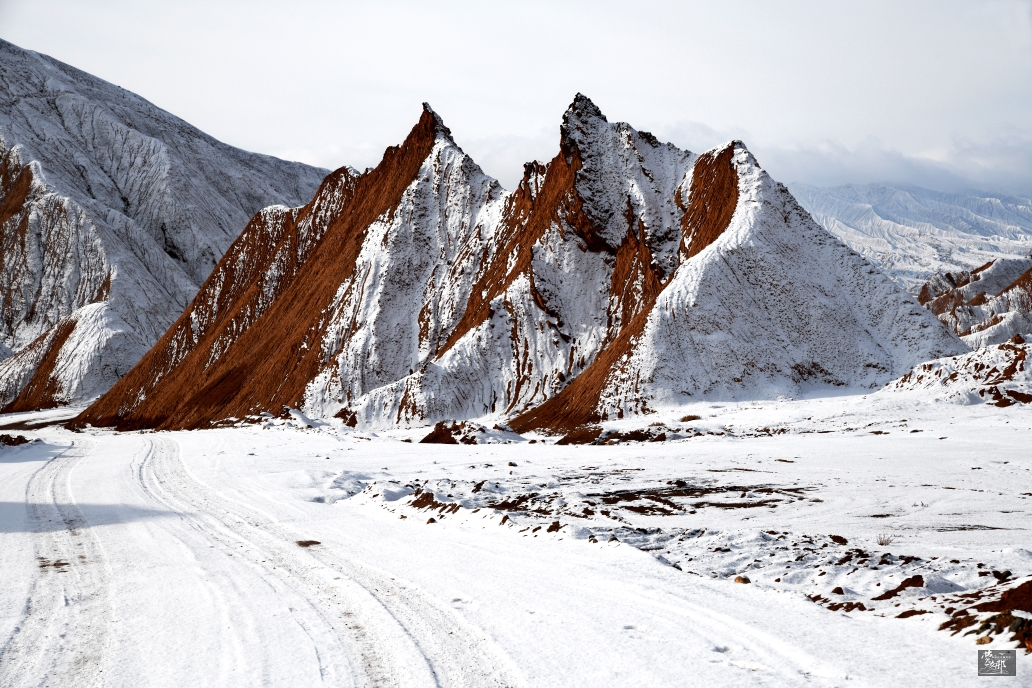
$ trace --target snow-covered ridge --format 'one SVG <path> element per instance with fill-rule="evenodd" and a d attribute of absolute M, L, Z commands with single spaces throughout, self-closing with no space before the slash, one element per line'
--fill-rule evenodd
<path fill-rule="evenodd" d="M 549 162 L 528 164 L 520 188 L 508 193 L 465 154 L 430 106 L 401 146 L 388 148 L 380 165 L 347 182 L 330 177 L 308 206 L 256 216 L 176 325 L 134 370 L 76 421 L 129 427 L 206 427 L 218 421 L 298 408 L 313 419 L 336 416 L 363 428 L 420 425 L 444 419 L 468 419 L 555 431 L 708 396 L 739 399 L 798 394 L 819 386 L 875 388 L 928 359 L 965 352 L 967 348 L 913 298 L 814 222 L 785 189 L 767 176 L 740 141 L 696 156 L 621 123 L 610 123 L 590 100 L 578 94 L 562 119 L 558 154 Z M 253 237 L 287 235 L 274 225 L 285 221 L 298 228 L 322 206 L 324 231 L 299 233 L 311 237 L 282 282 L 272 240 L 251 248 Z M 257 286 L 270 280 L 279 286 L 267 292 Z"/>
<path fill-rule="evenodd" d="M 1032 199 L 979 193 L 942 193 L 916 187 L 898 187 L 876 184 L 822 188 L 801 184 L 790 184 L 789 189 L 803 207 L 826 229 L 880 268 L 908 290 L 915 294 L 933 274 L 970 270 L 997 258 L 1028 257 L 1032 252 Z"/>
<path fill-rule="evenodd" d="M 264 206 L 277 203 L 295 206 L 310 198 L 326 171 L 236 149 L 214 139 L 133 94 L 55 60 L 0 40 L 0 331 L 0 407 L 13 401 L 24 391 L 49 352 L 54 360 L 50 376 L 36 381 L 42 392 L 18 406 L 84 401 L 104 391 L 129 370 L 183 310 L 250 217 Z M 55 328 L 72 328 L 74 334 L 56 339 Z M 58 342 L 61 350 L 50 352 L 42 344 Z"/>
<path fill-rule="evenodd" d="M 737 148 L 733 159 L 739 182 L 739 204 L 727 230 L 695 259 L 684 264 L 660 296 L 628 360 L 610 378 L 601 402 L 610 415 L 640 410 L 647 405 L 683 403 L 701 395 L 725 398 L 796 396 L 814 385 L 876 387 L 895 371 L 905 370 L 922 361 L 964 350 L 919 304 L 863 259 L 820 228 L 798 204 L 785 187 L 772 180 L 743 146 Z"/>

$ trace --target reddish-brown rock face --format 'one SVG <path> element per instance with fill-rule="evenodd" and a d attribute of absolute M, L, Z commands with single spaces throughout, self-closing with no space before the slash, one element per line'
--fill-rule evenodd
<path fill-rule="evenodd" d="M 377 217 L 394 211 L 401 195 L 428 154 L 438 132 L 439 121 L 428 109 L 401 147 L 388 149 L 379 167 L 357 178 L 346 167 L 328 176 L 310 205 L 291 211 L 268 210 L 258 214 L 228 252 L 185 313 L 131 373 L 82 415 L 78 421 L 124 428 L 205 427 L 215 420 L 246 415 L 254 411 L 300 405 L 304 389 L 325 362 L 317 344 L 326 323 L 325 314 L 339 286 L 353 270 L 368 227 Z"/>
<path fill-rule="evenodd" d="M 713 378 L 746 391 L 757 378 L 769 387 L 797 385 L 820 373 L 827 383 L 870 385 L 927 357 L 960 352 L 964 347 L 906 295 L 816 226 L 782 187 L 770 180 L 738 141 L 697 157 L 622 123 L 609 123 L 589 99 L 578 95 L 562 121 L 559 154 L 547 164 L 529 163 L 518 189 L 508 194 L 464 154 L 429 107 L 401 147 L 388 149 L 381 164 L 360 176 L 344 169 L 328 177 L 312 202 L 298 209 L 268 209 L 258 214 L 224 257 L 185 313 L 131 373 L 73 422 L 124 428 L 197 428 L 297 406 L 313 417 L 340 417 L 350 426 L 379 427 L 481 417 L 512 420 L 516 428 L 563 431 L 627 412 L 647 412 L 655 402 L 713 390 Z M 807 260 L 831 265 L 831 278 L 785 275 Z M 781 331 L 769 347 L 742 335 L 749 326 L 760 332 Z M 899 328 L 926 328 L 936 325 L 921 336 L 898 333 Z M 756 362 L 756 379 L 734 367 Z M 736 336 L 714 332 L 723 317 Z M 776 318 L 800 320 L 790 332 Z M 663 369 L 668 353 L 682 362 Z M 878 306 L 856 305 L 870 296 Z"/>

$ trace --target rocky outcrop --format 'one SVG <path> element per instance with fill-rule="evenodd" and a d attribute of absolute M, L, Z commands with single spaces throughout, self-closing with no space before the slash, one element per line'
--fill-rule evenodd
<path fill-rule="evenodd" d="M 974 349 L 1000 344 L 1018 335 L 1029 337 L 1032 332 L 1032 257 L 1020 257 L 991 261 L 973 270 L 936 274 L 922 288 L 918 297 L 924 306 Z"/>
<path fill-rule="evenodd" d="M 905 292 L 814 223 L 784 188 L 770 180 L 739 141 L 696 156 L 621 123 L 610 123 L 590 100 L 578 94 L 563 118 L 558 154 L 549 163 L 529 163 L 518 189 L 507 193 L 467 156 L 429 106 L 401 147 L 388 149 L 380 165 L 360 175 L 344 168 L 330 176 L 308 206 L 260 212 L 225 256 L 184 314 L 138 366 L 74 422 L 129 428 L 195 428 L 295 407 L 312 417 L 339 417 L 352 426 L 424 425 L 447 419 L 511 420 L 520 428 L 558 429 L 709 395 L 736 398 L 798 393 L 818 385 L 878 386 L 926 359 L 963 352 L 967 348 Z"/>
<path fill-rule="evenodd" d="M 935 398 L 962 404 L 986 403 L 1002 407 L 1032 403 L 1032 368 L 1028 364 L 1029 346 L 1021 336 L 1015 336 L 1011 341 L 982 348 L 967 354 L 939 359 L 921 364 L 886 387 L 886 391 L 911 391 Z"/>
<path fill-rule="evenodd" d="M 297 205 L 310 198 L 326 171 L 234 149 L 217 141 L 135 95 L 57 61 L 0 41 L 0 360 L 0 406 L 9 411 L 80 402 L 97 396 L 127 372 L 183 311 L 248 219 L 260 208 L 275 203 Z"/>

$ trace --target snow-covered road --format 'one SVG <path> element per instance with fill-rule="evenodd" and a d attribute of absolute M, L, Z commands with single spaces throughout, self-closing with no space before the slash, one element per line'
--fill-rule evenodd
<path fill-rule="evenodd" d="M 932 686 L 976 684 L 973 639 L 936 631 L 942 615 L 897 619 L 877 613 L 834 613 L 793 590 L 768 584 L 759 570 L 750 586 L 679 570 L 644 550 L 614 541 L 592 542 L 568 529 L 547 533 L 500 525 L 500 512 L 463 510 L 430 522 L 382 482 L 460 478 L 495 464 L 526 478 L 576 467 L 651 462 L 661 474 L 691 451 L 693 468 L 735 464 L 762 451 L 773 457 L 789 451 L 796 462 L 849 458 L 862 469 L 861 448 L 848 458 L 848 447 L 883 438 L 815 437 L 696 440 L 696 444 L 627 447 L 429 446 L 342 434 L 249 428 L 189 433 L 132 434 L 72 433 L 52 427 L 32 434 L 44 441 L 0 450 L 0 686 L 260 686 L 354 685 L 391 686 L 701 686 L 888 685 Z M 856 494 L 858 485 L 832 486 L 827 474 L 846 475 L 840 464 L 821 471 L 784 462 L 763 464 L 828 483 L 822 503 L 783 504 L 776 512 L 779 530 L 831 529 L 853 539 L 857 533 L 827 513 L 847 510 L 843 495 Z M 719 529 L 763 527 L 775 517 L 714 508 L 706 523 Z M 929 466 L 914 443 L 903 459 L 914 460 L 913 481 L 950 475 L 951 465 Z M 995 459 L 1027 465 L 1028 451 L 1000 431 Z M 1028 514 L 1013 514 L 1014 531 L 984 531 L 989 545 L 1023 536 Z M 910 546 L 965 548 L 994 565 L 990 551 L 940 539 Z M 341 480 L 381 486 L 348 497 Z M 1005 685 L 1030 685 L 1029 666 L 1019 656 L 1019 676 Z M 825 509 L 808 524 L 792 521 Z"/>

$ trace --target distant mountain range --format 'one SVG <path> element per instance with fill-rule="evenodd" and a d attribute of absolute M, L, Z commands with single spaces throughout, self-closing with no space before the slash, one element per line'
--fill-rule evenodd
<path fill-rule="evenodd" d="M 971 270 L 999 258 L 1029 257 L 1032 253 L 1032 198 L 972 193 L 963 194 L 934 192 L 917 187 L 898 187 L 876 184 L 823 188 L 791 183 L 788 187 L 800 203 L 819 223 L 914 294 L 935 274 Z"/>
<path fill-rule="evenodd" d="M 932 359 L 953 356 L 1027 332 L 1023 262 L 1032 248 L 1032 203 L 1024 199 L 948 194 L 875 185 L 826 189 L 776 183 L 738 140 L 696 155 L 623 123 L 611 123 L 588 98 L 578 95 L 564 115 L 553 160 L 527 163 L 519 188 L 508 192 L 468 157 L 429 105 L 405 141 L 363 174 L 347 166 L 331 172 L 233 149 L 132 94 L 53 60 L 0 41 L 0 404 L 5 412 L 99 399 L 75 422 L 126 428 L 203 427 L 294 410 L 356 426 L 383 427 L 476 418 L 516 429 L 561 432 L 695 400 L 789 397 L 827 388 L 875 389 Z"/>

